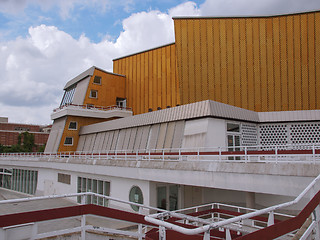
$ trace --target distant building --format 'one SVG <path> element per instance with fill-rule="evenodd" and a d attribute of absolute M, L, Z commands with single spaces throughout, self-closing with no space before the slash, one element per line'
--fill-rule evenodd
<path fill-rule="evenodd" d="M 4 146 L 10 146 L 18 144 L 18 135 L 24 132 L 28 132 L 34 135 L 35 141 L 36 146 L 40 146 L 45 145 L 48 139 L 51 126 L 46 126 L 27 124 L 13 123 L 9 123 L 8 118 L 4 117 L 0 117 L 0 144 Z"/>

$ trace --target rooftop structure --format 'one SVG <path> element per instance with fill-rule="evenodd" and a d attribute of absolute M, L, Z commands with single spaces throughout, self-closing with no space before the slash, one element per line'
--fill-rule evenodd
<path fill-rule="evenodd" d="M 167 215 L 152 215 L 150 220 L 159 223 L 161 232 L 165 227 L 179 229 L 161 221 L 169 216 L 177 217 L 173 211 L 214 202 L 230 204 L 250 208 L 265 208 L 295 199 L 320 172 L 320 101 L 318 92 L 320 80 L 320 11 L 279 16 L 216 18 L 174 18 L 176 42 L 171 44 L 115 59 L 113 74 L 93 66 L 68 82 L 64 89 L 65 93 L 60 105 L 51 115 L 54 121 L 44 155 L 1 155 L 0 162 L 2 169 L 2 187 L 37 195 L 56 195 L 76 192 L 81 195 L 88 191 L 98 194 L 90 197 L 96 205 L 104 205 L 101 196 L 120 199 L 168 211 Z M 286 205 L 285 213 L 298 214 L 310 200 L 304 195 L 297 204 Z M 112 207 L 131 212 L 138 212 L 140 208 L 120 201 Z M 203 220 L 196 224 L 211 224 Z M 81 198 L 71 199 L 80 204 Z M 203 239 L 209 239 L 208 235 L 204 234 Z M 317 193 L 319 189 L 315 187 L 313 191 Z M 270 220 L 271 226 L 276 222 Z"/>

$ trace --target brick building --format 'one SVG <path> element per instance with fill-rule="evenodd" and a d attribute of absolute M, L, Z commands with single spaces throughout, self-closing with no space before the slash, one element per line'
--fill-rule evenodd
<path fill-rule="evenodd" d="M 18 144 L 18 138 L 19 134 L 24 132 L 28 132 L 33 134 L 35 139 L 35 143 L 37 146 L 41 146 L 45 144 L 46 144 L 49 134 L 51 126 L 45 126 L 26 124 L 14 123 L 10 123 L 8 122 L 8 118 L 2 117 L 0 119 L 0 144 L 6 146 L 10 146 Z"/>

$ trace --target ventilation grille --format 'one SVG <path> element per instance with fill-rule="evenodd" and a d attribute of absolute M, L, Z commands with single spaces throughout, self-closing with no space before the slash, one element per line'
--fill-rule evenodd
<path fill-rule="evenodd" d="M 242 140 L 241 145 L 244 146 L 253 146 L 258 145 L 257 129 L 256 125 L 250 124 L 242 124 L 242 128 L 241 126 L 242 132 Z"/>
<path fill-rule="evenodd" d="M 288 143 L 288 134 L 287 125 L 285 124 L 274 124 L 270 125 L 263 125 L 259 127 L 259 131 L 260 145 L 265 146 L 283 145 L 287 145 Z"/>

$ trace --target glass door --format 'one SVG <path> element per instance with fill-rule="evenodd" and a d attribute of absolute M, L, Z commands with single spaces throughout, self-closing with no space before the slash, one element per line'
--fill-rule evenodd
<path fill-rule="evenodd" d="M 170 210 L 170 211 L 177 210 L 179 207 L 179 186 L 177 185 L 166 185 L 164 186 L 158 186 L 157 189 L 157 207 L 161 209 Z"/>

